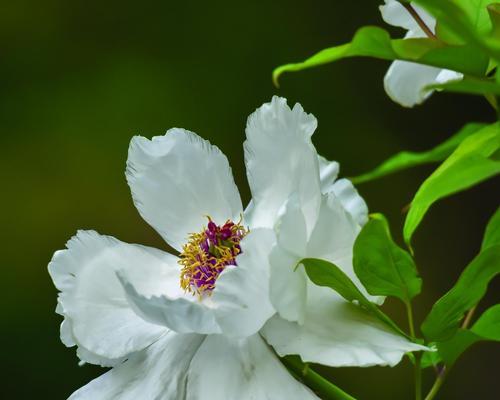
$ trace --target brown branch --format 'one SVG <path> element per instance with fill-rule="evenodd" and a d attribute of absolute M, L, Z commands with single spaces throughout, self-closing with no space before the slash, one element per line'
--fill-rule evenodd
<path fill-rule="evenodd" d="M 437 39 L 436 35 L 432 31 L 426 24 L 415 9 L 408 3 L 401 3 L 417 23 L 419 26 L 429 38 L 433 39 Z"/>
<path fill-rule="evenodd" d="M 464 319 L 461 328 L 463 329 L 467 329 L 468 325 L 469 326 L 477 306 L 477 305 L 475 306 L 469 310 Z"/>

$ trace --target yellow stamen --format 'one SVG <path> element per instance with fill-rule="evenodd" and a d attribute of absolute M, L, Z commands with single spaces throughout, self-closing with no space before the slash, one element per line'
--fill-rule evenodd
<path fill-rule="evenodd" d="M 242 252 L 239 246 L 240 240 L 249 232 L 241 224 L 241 220 L 237 223 L 232 223 L 229 220 L 225 223 L 231 226 L 225 228 L 230 230 L 231 234 L 229 238 L 223 239 L 220 237 L 221 227 L 217 226 L 215 234 L 215 242 L 209 239 L 207 232 L 207 227 L 204 227 L 201 232 L 190 234 L 188 242 L 184 245 L 178 262 L 182 267 L 180 277 L 180 285 L 184 291 L 200 296 L 211 293 L 215 286 L 215 281 L 222 271 L 229 265 L 235 265 L 235 257 Z M 211 222 L 210 216 L 206 218 Z"/>

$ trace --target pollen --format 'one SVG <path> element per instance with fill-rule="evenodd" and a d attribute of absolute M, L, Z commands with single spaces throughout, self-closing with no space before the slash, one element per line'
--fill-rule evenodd
<path fill-rule="evenodd" d="M 215 287 L 216 280 L 225 268 L 229 266 L 236 266 L 236 256 L 242 253 L 240 242 L 248 232 L 240 221 L 236 223 L 228 219 L 224 225 L 220 226 L 213 222 L 211 218 L 207 216 L 208 220 L 207 226 L 203 228 L 201 232 L 191 234 L 188 241 L 184 246 L 178 262 L 182 267 L 180 277 L 180 285 L 185 291 L 199 296 L 200 298 L 206 295 L 210 295 Z"/>

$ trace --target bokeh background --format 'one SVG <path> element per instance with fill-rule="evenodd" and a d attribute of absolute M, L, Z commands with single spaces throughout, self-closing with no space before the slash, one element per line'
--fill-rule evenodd
<path fill-rule="evenodd" d="M 156 136 L 175 126 L 191 129 L 219 146 L 229 156 L 235 179 L 246 201 L 249 197 L 242 150 L 246 117 L 275 93 L 287 97 L 292 104 L 298 101 L 320 120 L 314 141 L 323 156 L 340 161 L 344 177 L 363 173 L 401 149 L 425 150 L 442 141 L 468 121 L 493 121 L 494 115 L 481 98 L 438 94 L 420 108 L 406 110 L 391 102 L 383 91 L 382 78 L 388 64 L 378 60 L 357 59 L 283 77 L 280 91 L 271 85 L 271 69 L 282 63 L 299 60 L 324 47 L 349 40 L 356 28 L 366 24 L 383 25 L 375 2 L 286 0 L 241 2 L 227 1 L 106 1 L 20 0 L 13 2 L 3 1 L 0 14 L 0 75 L 1 277 L 2 291 L 0 327 L 2 342 L 1 361 L 4 372 L 0 392 L 1 399 L 62 399 L 103 371 L 93 366 L 78 367 L 74 349 L 66 349 L 59 340 L 60 317 L 55 314 L 56 292 L 45 269 L 54 251 L 61 248 L 78 228 L 93 229 L 129 242 L 165 247 L 157 234 L 137 215 L 123 174 L 129 140 L 133 135 Z M 417 319 L 421 321 L 435 300 L 449 288 L 478 250 L 485 223 L 498 205 L 498 181 L 489 181 L 467 192 L 451 197 L 433 207 L 415 236 L 416 257 L 426 285 L 416 304 Z M 498 399 L 499 344 L 479 344 L 467 353 L 450 375 L 439 399 Z M 324 371 L 338 384 L 361 399 L 411 399 L 413 374 L 407 361 L 396 368 L 334 369 Z M 404 172 L 358 187 L 372 210 L 388 214 L 397 239 L 401 240 L 402 208 L 408 203 L 421 181 L 435 168 L 431 166 Z M 499 281 L 494 282 L 480 309 L 499 301 Z M 388 312 L 405 325 L 403 310 L 397 302 L 388 301 Z M 429 386 L 434 375 L 429 370 L 424 383 Z"/>

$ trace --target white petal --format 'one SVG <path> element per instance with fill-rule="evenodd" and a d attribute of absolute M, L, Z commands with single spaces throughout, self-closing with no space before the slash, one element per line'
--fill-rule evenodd
<path fill-rule="evenodd" d="M 318 156 L 320 175 L 321 189 L 322 193 L 326 193 L 326 192 L 330 191 L 331 187 L 338 176 L 339 172 L 339 163 L 335 161 L 329 161 L 322 156 Z"/>
<path fill-rule="evenodd" d="M 297 199 L 294 195 L 287 203 L 284 213 L 280 217 L 276 225 L 278 243 L 272 251 L 270 257 L 271 270 L 270 277 L 270 296 L 272 304 L 282 317 L 288 320 L 302 322 L 304 318 L 305 302 L 307 293 L 306 284 L 307 280 L 303 266 L 297 266 L 298 262 L 307 256 L 307 236 L 305 219 L 301 211 L 301 207 Z"/>
<path fill-rule="evenodd" d="M 275 242 L 275 236 L 273 230 L 261 228 L 253 230 L 241 241 L 242 254 L 237 257 L 237 266 L 228 266 L 218 278 L 213 294 L 214 310 L 217 321 L 223 333 L 230 336 L 239 336 L 243 337 L 255 334 L 275 312 L 269 298 L 269 254 Z"/>
<path fill-rule="evenodd" d="M 407 30 L 414 30 L 418 25 L 405 8 L 396 0 L 385 0 L 385 4 L 380 6 L 379 7 L 383 19 L 387 24 L 403 28 Z"/>
<path fill-rule="evenodd" d="M 278 242 L 281 247 L 293 254 L 300 256 L 305 254 L 306 250 L 306 244 L 308 239 L 306 218 L 303 213 L 303 208 L 297 196 L 292 195 L 288 200 L 275 225 L 275 231 L 277 232 Z"/>
<path fill-rule="evenodd" d="M 355 191 L 350 181 L 343 179 L 336 182 L 335 185 L 339 184 L 339 187 L 327 194 L 322 196 L 321 206 L 317 222 L 308 241 L 306 255 L 300 258 L 308 257 L 315 258 L 324 259 L 338 266 L 356 285 L 359 289 L 370 301 L 382 304 L 385 297 L 369 295 L 357 276 L 355 274 L 352 262 L 353 258 L 353 247 L 360 230 L 359 222 L 365 213 L 358 213 L 358 223 L 354 220 L 353 216 L 346 208 L 353 210 L 363 210 L 362 206 L 356 208 L 356 195 L 364 205 L 364 202 Z M 337 190 L 342 197 L 338 198 L 335 194 Z M 346 204 L 353 207 L 346 207 Z"/>
<path fill-rule="evenodd" d="M 361 227 L 368 221 L 368 208 L 364 199 L 360 195 L 350 180 L 346 179 L 337 180 L 332 186 L 331 190 L 340 201 L 345 209 Z"/>
<path fill-rule="evenodd" d="M 307 244 L 307 249 L 303 257 L 311 257 L 325 259 L 336 264 L 341 268 L 344 266 L 338 264 L 347 257 L 351 256 L 354 243 L 359 232 L 360 228 L 353 218 L 345 208 L 341 200 L 333 192 L 322 196 L 321 205 L 318 218 Z M 344 268 L 344 272 L 351 275 L 352 266 L 348 266 L 350 270 Z"/>
<path fill-rule="evenodd" d="M 291 110 L 283 98 L 273 97 L 272 101 L 263 105 L 248 118 L 246 131 L 247 139 L 244 146 L 248 178 L 254 203 L 251 223 L 253 227 L 272 227 L 277 219 L 279 210 L 292 193 L 297 194 L 303 207 L 307 223 L 314 221 L 319 200 L 320 190 L 319 168 L 317 154 L 311 141 L 311 137 L 317 125 L 316 119 L 311 115 L 305 113 L 298 103 Z"/>
<path fill-rule="evenodd" d="M 138 136 L 133 138 L 130 144 L 126 175 L 136 206 L 144 219 L 159 232 L 166 241 L 178 251 L 187 240 L 188 234 L 200 231 L 207 222 L 206 216 L 210 216 L 217 223 L 222 224 L 228 219 L 238 219 L 242 212 L 241 200 L 233 179 L 227 159 L 217 147 L 212 145 L 195 134 L 184 130 L 175 128 L 168 131 L 166 135 L 155 137 L 151 140 Z"/>
<path fill-rule="evenodd" d="M 272 251 L 270 257 L 271 268 L 270 281 L 270 296 L 272 304 L 281 317 L 291 321 L 296 321 L 303 324 L 304 319 L 307 294 L 307 278 L 303 265 L 296 265 L 303 257 L 298 257 L 288 252 L 280 246 L 276 246 Z"/>
<path fill-rule="evenodd" d="M 329 288 L 320 288 L 310 284 L 308 291 L 308 301 L 305 321 L 303 325 L 287 321 L 277 316 L 270 319 L 261 331 L 269 344 L 273 346 L 280 356 L 292 354 L 299 354 L 305 362 L 313 362 L 336 367 L 345 366 L 357 366 L 366 367 L 376 365 L 394 365 L 398 363 L 406 352 L 422 350 L 427 348 L 415 344 L 394 333 L 377 320 L 355 305 L 347 302 Z"/>
<path fill-rule="evenodd" d="M 126 358 L 122 357 L 118 359 L 111 359 L 104 357 L 98 355 L 89 351 L 79 344 L 77 342 L 77 355 L 80 360 L 79 366 L 87 363 L 95 365 L 98 365 L 102 367 L 113 367 L 122 363 Z"/>
<path fill-rule="evenodd" d="M 385 0 L 385 4 L 379 7 L 383 18 L 385 22 L 391 25 L 403 28 L 418 34 L 421 37 L 425 37 L 426 35 L 415 20 L 398 0 Z M 434 32 L 435 30 L 436 20 L 432 16 L 419 6 L 413 3 L 412 6 L 429 28 Z"/>
<path fill-rule="evenodd" d="M 387 93 L 392 100 L 406 107 L 412 107 L 425 101 L 434 91 L 424 90 L 426 86 L 436 83 L 444 83 L 451 80 L 462 79 L 463 75 L 456 72 L 399 60 L 392 63 L 384 79 L 384 86 Z M 386 0 L 386 4 L 380 7 L 383 18 L 389 24 L 402 27 L 408 30 L 404 38 L 423 38 L 427 36 L 406 9 L 397 0 Z M 435 18 L 417 5 L 412 3 L 411 5 L 419 15 L 430 30 L 435 33 L 436 22 Z"/>
<path fill-rule="evenodd" d="M 93 353 L 87 349 L 80 343 L 78 343 L 73 333 L 73 329 L 71 319 L 66 315 L 60 302 L 58 300 L 58 305 L 56 309 L 57 313 L 64 317 L 64 319 L 60 327 L 60 336 L 61 340 L 65 346 L 70 347 L 77 346 L 77 355 L 81 362 L 79 363 L 88 363 L 102 366 L 103 367 L 112 367 L 124 361 L 124 357 L 116 359 L 110 359 Z"/>
<path fill-rule="evenodd" d="M 339 164 L 334 161 L 328 161 L 324 157 L 318 156 L 320 171 L 321 190 L 323 194 L 326 194 L 332 192 L 340 199 L 346 209 L 360 225 L 364 225 L 368 219 L 368 208 L 365 202 L 351 182 L 347 178 L 337 180 L 339 172 Z"/>
<path fill-rule="evenodd" d="M 63 344 L 68 347 L 72 347 L 76 345 L 76 342 L 73 336 L 71 320 L 65 316 L 62 304 L 61 304 L 59 298 L 56 308 L 56 313 L 64 317 L 65 317 L 63 321 L 60 326 L 60 338 Z"/>
<path fill-rule="evenodd" d="M 127 294 L 128 299 L 133 305 L 136 312 L 149 322 L 167 327 L 176 332 L 183 333 L 198 333 L 203 334 L 220 333 L 220 329 L 216 322 L 210 298 L 201 299 L 180 289 L 179 279 L 180 271 L 173 275 L 172 279 L 176 276 L 177 287 L 170 285 L 171 290 L 166 286 L 165 294 L 160 294 L 143 286 L 139 280 L 125 271 L 119 271 L 118 276 Z M 153 274 L 149 278 L 153 280 L 158 276 Z M 172 271 L 175 268 L 172 263 Z"/>
<path fill-rule="evenodd" d="M 57 251 L 49 265 L 49 272 L 56 286 L 60 290 L 58 311 L 66 317 L 67 321 L 62 328 L 62 339 L 67 344 L 79 344 L 89 352 L 105 359 L 115 360 L 142 349 L 154 342 L 164 333 L 165 329 L 146 322 L 133 311 L 126 298 L 125 293 L 115 274 L 116 267 L 133 268 L 144 263 L 161 263 L 167 255 L 161 251 L 137 245 L 126 244 L 110 237 L 100 235 L 92 231 L 81 231 L 67 243 L 67 250 Z"/>
<path fill-rule="evenodd" d="M 229 339 L 221 335 L 210 335 L 205 340 L 192 360 L 189 371 L 186 400 L 198 400 L 202 399 L 211 400 L 303 400 L 318 399 L 309 389 L 295 380 L 258 335 L 243 339 Z"/>
<path fill-rule="evenodd" d="M 463 79 L 463 74 L 461 73 L 445 69 L 442 69 L 440 73 L 438 75 L 436 79 L 436 83 L 440 84 L 444 84 L 452 81 L 461 80 Z"/>
<path fill-rule="evenodd" d="M 296 201 L 290 200 L 284 213 L 277 224 L 277 244 L 270 254 L 271 273 L 270 290 L 271 302 L 282 318 L 291 321 L 295 321 L 300 324 L 304 322 L 307 294 L 307 278 L 303 266 L 296 266 L 300 260 L 308 257 L 324 259 L 333 263 L 343 270 L 365 295 L 372 301 L 379 303 L 383 303 L 383 297 L 370 296 L 366 291 L 355 274 L 352 263 L 352 251 L 355 240 L 360 230 L 360 226 L 354 220 L 344 207 L 341 201 L 332 192 L 322 196 L 318 218 L 309 238 L 305 232 L 305 225 L 304 220 L 300 213 L 300 207 Z"/>
<path fill-rule="evenodd" d="M 253 200 L 251 199 L 248 204 L 244 211 L 244 215 L 243 219 L 247 225 L 252 225 L 251 221 L 253 220 L 253 213 L 255 209 L 255 205 Z"/>
<path fill-rule="evenodd" d="M 424 88 L 429 85 L 436 83 L 436 80 L 440 73 L 441 69 L 424 65 L 403 61 L 394 61 L 387 72 L 384 79 L 384 86 L 387 93 L 392 100 L 406 107 L 412 107 L 425 101 L 432 93 L 432 91 L 425 91 Z"/>
<path fill-rule="evenodd" d="M 147 349 L 130 357 L 127 361 L 102 375 L 71 395 L 70 400 L 122 400 L 153 399 L 172 400 L 185 399 L 187 374 L 190 362 L 204 339 L 204 336 L 191 334 L 177 334 L 169 332 Z"/>

